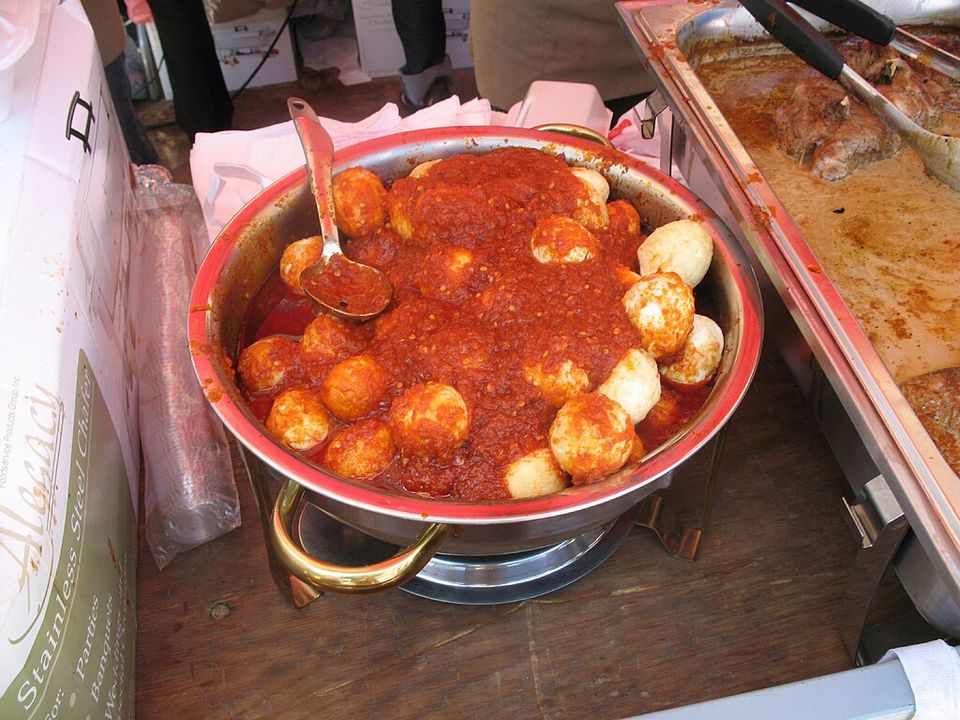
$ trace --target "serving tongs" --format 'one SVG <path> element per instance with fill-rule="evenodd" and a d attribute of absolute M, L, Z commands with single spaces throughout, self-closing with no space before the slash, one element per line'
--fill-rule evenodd
<path fill-rule="evenodd" d="M 879 45 L 888 46 L 903 55 L 930 67 L 955 80 L 960 80 L 960 58 L 898 27 L 893 19 L 857 0 L 790 0 L 793 4 L 840 28 Z"/>
<path fill-rule="evenodd" d="M 842 87 L 861 101 L 884 122 L 898 133 L 916 152 L 930 173 L 952 189 L 960 191 L 960 139 L 933 133 L 919 126 L 847 64 L 840 52 L 817 30 L 798 13 L 782 0 L 740 0 L 742 4 L 767 31 L 809 65 L 831 79 L 838 81 Z M 802 0 L 806 4 L 815 4 L 810 0 Z"/>

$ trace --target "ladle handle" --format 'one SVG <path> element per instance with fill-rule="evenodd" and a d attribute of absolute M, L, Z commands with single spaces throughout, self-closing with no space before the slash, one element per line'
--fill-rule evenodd
<path fill-rule="evenodd" d="M 897 28 L 895 22 L 889 17 L 857 0 L 790 0 L 793 4 L 806 10 L 840 28 L 880 45 L 888 45 L 894 38 Z"/>
<path fill-rule="evenodd" d="M 292 96 L 288 101 L 288 109 L 304 150 L 308 174 L 312 190 L 317 204 L 321 233 L 324 243 L 323 257 L 329 258 L 331 254 L 340 253 L 339 235 L 335 220 L 332 184 L 332 169 L 334 154 L 334 147 L 332 139 L 320 123 L 316 113 L 306 101 Z"/>
<path fill-rule="evenodd" d="M 837 80 L 845 64 L 843 56 L 825 37 L 793 9 L 781 0 L 741 0 L 741 3 L 768 32 L 807 63 L 831 79 Z"/>

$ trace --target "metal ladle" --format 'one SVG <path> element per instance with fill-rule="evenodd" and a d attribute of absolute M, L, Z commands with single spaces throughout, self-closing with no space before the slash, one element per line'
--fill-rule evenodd
<path fill-rule="evenodd" d="M 304 292 L 319 305 L 334 314 L 347 319 L 362 320 L 373 318 L 384 310 L 392 299 L 393 289 L 388 277 L 378 269 L 349 259 L 343 254 L 335 221 L 332 183 L 333 141 L 320 124 L 316 114 L 307 102 L 292 96 L 288 101 L 288 109 L 304 150 L 311 188 L 317 204 L 323 248 L 321 259 L 305 268 L 299 278 Z"/>
<path fill-rule="evenodd" d="M 837 81 L 901 136 L 915 151 L 931 174 L 952 189 L 960 191 L 960 138 L 933 133 L 919 126 L 857 73 L 849 67 L 840 52 L 818 31 L 782 0 L 741 0 L 741 3 L 768 32 L 807 63 L 827 77 Z"/>

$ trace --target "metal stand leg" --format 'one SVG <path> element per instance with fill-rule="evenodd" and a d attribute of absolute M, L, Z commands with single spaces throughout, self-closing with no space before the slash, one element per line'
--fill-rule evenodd
<path fill-rule="evenodd" d="M 660 170 L 665 174 L 682 182 L 682 178 L 675 177 L 673 171 L 674 143 L 674 138 L 676 126 L 676 121 L 671 112 L 669 123 L 661 121 L 658 123 L 661 134 L 660 153 Z"/>
<path fill-rule="evenodd" d="M 634 106 L 633 111 L 634 122 L 639 128 L 643 139 L 652 139 L 658 131 L 660 135 L 660 170 L 672 178 L 673 139 L 675 123 L 671 112 L 666 116 L 661 117 L 661 113 L 669 106 L 660 91 L 654 91 L 646 97 L 642 112 Z M 669 122 L 664 122 L 665 118 Z"/>
<path fill-rule="evenodd" d="M 137 40 L 137 44 L 144 64 L 148 95 L 150 101 L 156 101 L 162 98 L 162 90 L 160 82 L 158 70 L 146 27 L 142 24 L 136 24 Z"/>
<path fill-rule="evenodd" d="M 859 661 L 861 639 L 878 587 L 887 568 L 893 559 L 909 528 L 902 511 L 884 479 L 879 475 L 866 483 L 853 505 L 843 500 L 860 543 L 852 565 L 849 579 L 846 585 L 842 610 L 843 625 L 841 631 L 844 644 L 853 661 Z"/>
<path fill-rule="evenodd" d="M 709 527 L 716 492 L 718 468 L 723 449 L 728 425 L 724 425 L 715 437 L 704 495 L 703 512 L 699 527 L 680 527 L 673 512 L 665 504 L 663 497 L 655 493 L 648 496 L 640 503 L 639 515 L 635 524 L 651 530 L 658 536 L 668 553 L 674 557 L 689 561 L 695 561 L 704 532 Z"/>
<path fill-rule="evenodd" d="M 269 566 L 274 580 L 283 595 L 299 610 L 324 594 L 309 586 L 285 570 L 278 560 L 269 540 L 271 519 L 274 502 L 274 498 L 269 488 L 270 480 L 261 462 L 245 448 L 241 447 L 242 456 L 256 501 L 264 537 Z"/>

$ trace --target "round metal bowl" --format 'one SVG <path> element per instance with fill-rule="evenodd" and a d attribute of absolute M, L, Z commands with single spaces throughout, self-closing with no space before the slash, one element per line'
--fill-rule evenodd
<path fill-rule="evenodd" d="M 678 218 L 695 217 L 703 221 L 713 236 L 715 248 L 712 266 L 696 293 L 709 295 L 725 337 L 725 350 L 716 382 L 704 406 L 690 425 L 665 445 L 652 450 L 639 464 L 628 466 L 602 482 L 532 499 L 476 503 L 456 502 L 397 493 L 337 477 L 280 446 L 250 413 L 236 387 L 233 373 L 243 319 L 258 288 L 276 267 L 286 244 L 318 232 L 316 209 L 303 168 L 286 175 L 249 202 L 225 227 L 200 266 L 193 290 L 189 320 L 189 337 L 196 374 L 214 410 L 237 440 L 286 482 L 274 512 L 274 548 L 291 563 L 305 563 L 286 536 L 296 504 L 305 488 L 327 512 L 341 521 L 388 542 L 403 546 L 418 538 L 415 565 L 422 565 L 438 547 L 445 553 L 480 555 L 511 553 L 544 546 L 570 538 L 613 520 L 656 488 L 665 475 L 704 445 L 726 423 L 745 393 L 756 369 L 762 340 L 762 314 L 758 288 L 749 263 L 731 234 L 706 206 L 673 179 L 621 153 L 586 140 L 547 132 L 510 128 L 467 127 L 434 129 L 389 136 L 338 151 L 333 172 L 360 164 L 389 181 L 405 175 L 419 162 L 461 153 L 477 153 L 507 146 L 527 146 L 561 156 L 571 165 L 591 167 L 603 173 L 611 185 L 611 196 L 632 200 L 646 225 L 655 227 Z M 321 585 L 316 568 L 297 573 Z M 348 581 L 345 590 L 369 589 L 360 581 Z M 419 554 L 424 545 L 431 547 L 425 560 Z"/>

